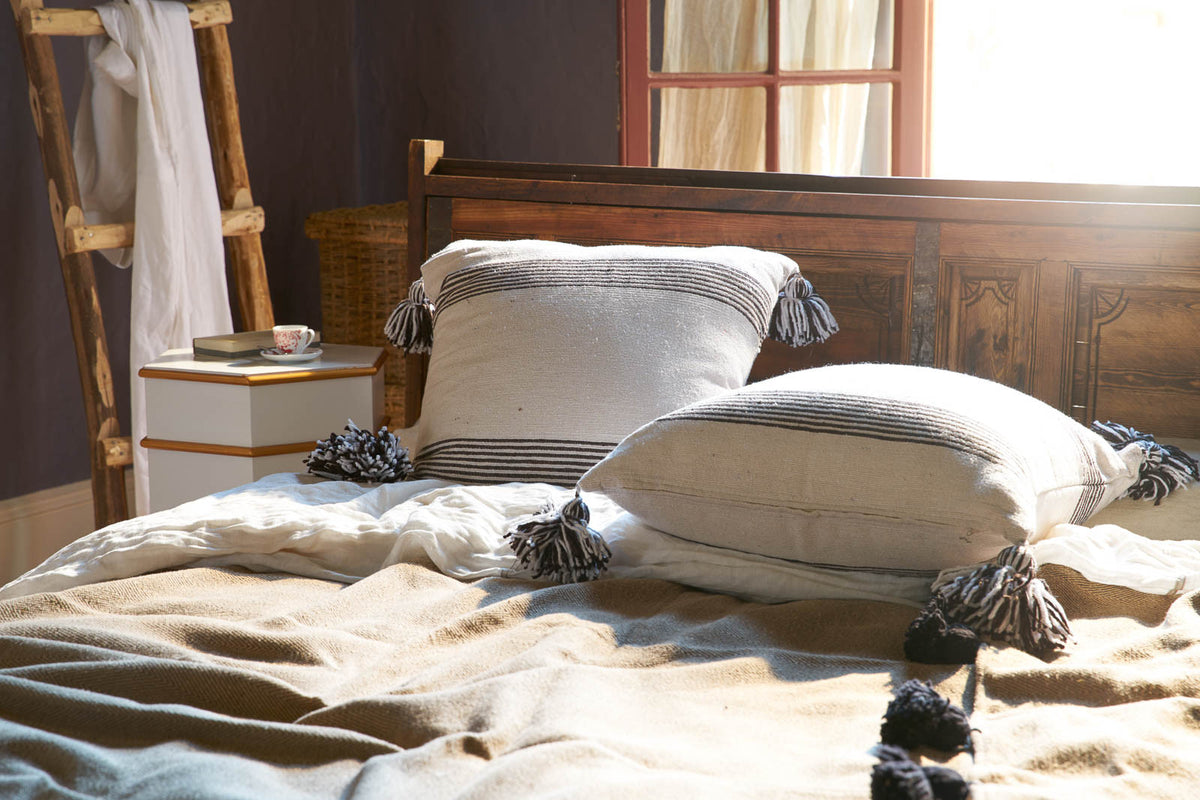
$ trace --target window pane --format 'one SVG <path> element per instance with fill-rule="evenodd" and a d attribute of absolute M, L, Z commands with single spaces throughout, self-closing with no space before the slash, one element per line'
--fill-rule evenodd
<path fill-rule="evenodd" d="M 744 88 L 664 88 L 655 92 L 661 111 L 656 166 L 679 168 L 765 170 L 765 113 L 766 91 L 760 87 Z"/>
<path fill-rule="evenodd" d="M 1200 104 L 1197 99 L 1200 65 L 1196 55 L 1200 16 L 1200 3 L 1195 0 L 1009 0 L 1003 3 L 934 3 L 933 10 L 931 173 L 936 177 L 994 180 L 1200 185 Z"/>
<path fill-rule="evenodd" d="M 767 67 L 767 0 L 652 0 L 650 12 L 651 70 L 665 72 L 764 72 Z"/>
<path fill-rule="evenodd" d="M 780 94 L 780 171 L 833 175 L 890 175 L 892 85 L 887 83 L 873 84 L 847 84 L 783 87 Z"/>
<path fill-rule="evenodd" d="M 888 69 L 892 67 L 892 45 L 894 24 L 894 0 L 780 0 L 780 56 L 781 68 L 786 71 L 848 69 Z"/>

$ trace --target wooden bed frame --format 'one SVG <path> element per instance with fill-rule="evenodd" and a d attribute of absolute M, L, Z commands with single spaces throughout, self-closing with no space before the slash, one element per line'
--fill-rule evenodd
<path fill-rule="evenodd" d="M 441 141 L 413 140 L 409 156 L 409 280 L 415 280 L 426 257 L 457 238 L 541 238 L 581 243 L 740 244 L 788 254 L 828 301 L 842 329 L 826 344 L 795 350 L 767 340 L 750 378 L 829 363 L 880 361 L 937 366 L 986 377 L 1030 393 L 1084 423 L 1109 418 L 1161 436 L 1200 438 L 1200 189 L 974 182 L 899 178 L 861 178 L 601 166 L 516 163 L 443 158 Z M 427 359 L 409 356 L 406 362 L 405 425 L 418 418 Z"/>

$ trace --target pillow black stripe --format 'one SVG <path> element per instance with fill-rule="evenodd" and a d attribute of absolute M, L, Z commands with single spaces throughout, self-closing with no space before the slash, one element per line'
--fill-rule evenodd
<path fill-rule="evenodd" d="M 682 292 L 720 301 L 733 307 L 749 318 L 757 318 L 770 311 L 753 302 L 759 298 L 743 296 L 737 293 L 746 289 L 745 285 L 717 276 L 702 280 L 692 276 L 656 276 L 636 273 L 616 279 L 612 275 L 578 274 L 559 275 L 540 273 L 535 279 L 521 280 L 510 278 L 488 282 L 473 283 L 468 287 L 454 287 L 458 290 L 443 297 L 435 308 L 443 310 L 459 302 L 490 293 L 538 288 L 578 287 Z M 722 288 L 728 293 L 719 293 Z"/>
<path fill-rule="evenodd" d="M 547 467 L 572 468 L 581 467 L 585 470 L 598 461 L 593 457 L 582 457 L 565 454 L 560 455 L 548 454 L 510 458 L 500 454 L 485 456 L 476 453 L 454 452 L 453 453 L 441 454 L 422 459 L 422 464 L 442 464 L 446 465 L 461 464 L 477 465 L 482 470 L 493 467 L 500 469 L 511 464 L 539 465 Z"/>
<path fill-rule="evenodd" d="M 439 440 L 426 445 L 422 450 L 422 454 L 436 448 L 449 445 L 466 445 L 479 448 L 511 449 L 515 447 L 522 447 L 532 449 L 561 449 L 565 448 L 588 452 L 595 451 L 607 453 L 614 447 L 616 443 L 562 439 L 534 439 L 494 438 L 480 439 L 459 437 Z"/>
<path fill-rule="evenodd" d="M 485 294 L 522 289 L 584 286 L 594 288 L 664 291 L 690 294 L 719 302 L 732 308 L 748 320 L 761 335 L 765 333 L 764 320 L 769 319 L 775 300 L 760 284 L 741 272 L 715 267 L 709 264 L 680 261 L 647 260 L 638 268 L 629 268 L 626 262 L 591 262 L 587 264 L 548 260 L 462 268 L 446 277 L 435 303 L 434 321 L 441 312 L 459 302 Z"/>
<path fill-rule="evenodd" d="M 1077 443 L 1081 467 L 1086 473 L 1089 489 L 1081 493 L 1070 520 L 1074 524 L 1082 524 L 1097 511 L 1103 497 L 1106 484 L 1101 471 L 1092 453 L 1088 452 L 1082 441 Z"/>
<path fill-rule="evenodd" d="M 704 409 L 714 409 L 734 414 L 751 413 L 775 416 L 784 419 L 809 419 L 817 412 L 824 418 L 834 418 L 857 424 L 869 424 L 873 422 L 886 422 L 890 425 L 906 426 L 911 431 L 958 432 L 968 436 L 982 447 L 988 445 L 997 446 L 1002 438 L 995 430 L 962 415 L 925 402 L 887 399 L 825 392 L 797 392 L 784 393 L 763 391 L 757 392 L 748 391 L 741 397 L 717 398 L 704 404 Z"/>
<path fill-rule="evenodd" d="M 763 309 L 751 299 L 739 293 L 747 288 L 738 284 L 726 286 L 695 282 L 682 279 L 676 281 L 657 279 L 651 276 L 639 276 L 621 281 L 603 280 L 601 276 L 569 276 L 557 279 L 548 277 L 536 281 L 508 282 L 491 286 L 472 286 L 473 291 L 457 292 L 447 300 L 443 299 L 435 305 L 434 323 L 442 312 L 456 303 L 487 294 L 508 291 L 541 288 L 581 287 L 602 288 L 617 290 L 644 290 L 670 292 L 693 295 L 729 306 L 749 321 L 761 335 L 766 331 L 760 320 L 769 316 L 770 309 Z"/>
<path fill-rule="evenodd" d="M 514 467 L 506 471 L 491 473 L 481 473 L 475 470 L 446 468 L 435 465 L 414 468 L 413 479 L 421 479 L 436 478 L 466 484 L 486 484 L 516 482 L 531 483 L 547 483 L 559 486 L 573 486 L 583 471 L 560 472 L 556 471 L 521 470 Z"/>
<path fill-rule="evenodd" d="M 623 259 L 619 261 L 600 260 L 583 263 L 566 260 L 541 259 L 495 265 L 489 264 L 462 268 L 447 276 L 438 295 L 438 306 L 456 302 L 456 295 L 481 287 L 500 286 L 537 286 L 547 279 L 559 279 L 591 286 L 603 286 L 625 281 L 634 281 L 667 289 L 683 284 L 705 287 L 721 283 L 723 289 L 735 289 L 748 301 L 759 300 L 755 306 L 757 311 L 770 312 L 775 298 L 757 282 L 741 271 L 701 261 L 654 259 Z M 724 298 L 723 292 L 713 291 L 713 297 Z"/>
<path fill-rule="evenodd" d="M 836 405 L 826 396 L 806 395 L 803 401 L 790 406 L 784 403 L 774 406 L 758 406 L 751 404 L 709 402 L 703 408 L 683 410 L 669 414 L 664 418 L 727 418 L 729 422 L 743 418 L 782 422 L 803 422 L 819 420 L 831 424 L 841 422 L 853 427 L 885 422 L 887 427 L 914 433 L 969 433 L 969 439 L 982 447 L 996 439 L 989 430 L 961 417 L 921 404 L 897 405 L 884 402 L 856 403 Z"/>
<path fill-rule="evenodd" d="M 558 439 L 546 440 L 504 439 L 500 440 L 457 438 L 437 441 L 422 449 L 415 459 L 414 472 L 415 477 L 437 477 L 471 483 L 483 483 L 517 481 L 544 482 L 566 485 L 575 484 L 580 476 L 608 454 L 617 443 L 585 442 Z"/>
<path fill-rule="evenodd" d="M 847 396 L 825 393 L 795 393 L 773 397 L 763 394 L 709 401 L 699 408 L 685 409 L 666 415 L 663 419 L 685 419 L 756 425 L 809 432 L 839 434 L 948 447 L 996 463 L 1012 457 L 988 429 L 923 404 L 872 398 L 866 403 Z M 758 403 L 765 397 L 778 404 L 767 408 Z"/>

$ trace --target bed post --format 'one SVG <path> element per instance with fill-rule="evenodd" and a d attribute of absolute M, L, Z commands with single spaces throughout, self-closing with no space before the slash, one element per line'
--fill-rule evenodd
<path fill-rule="evenodd" d="M 408 191 L 407 196 L 409 217 L 407 246 L 408 250 L 407 271 L 408 283 L 419 279 L 421 267 L 427 256 L 426 205 L 425 179 L 442 156 L 444 146 L 442 141 L 416 139 L 409 142 Z M 411 427 L 419 418 L 421 402 L 428 363 L 428 355 L 410 355 L 405 358 L 405 427 Z M 406 287 L 400 287 L 401 291 L 407 291 Z"/>

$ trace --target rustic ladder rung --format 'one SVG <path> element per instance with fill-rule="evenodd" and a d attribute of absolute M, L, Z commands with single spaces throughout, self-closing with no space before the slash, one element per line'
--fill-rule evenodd
<path fill-rule="evenodd" d="M 68 225 L 64 228 L 63 246 L 66 253 L 79 253 L 105 249 L 131 247 L 134 241 L 135 222 L 89 225 Z M 222 235 L 227 238 L 262 232 L 265 228 L 265 213 L 262 207 L 256 206 L 244 209 L 221 210 Z"/>
<path fill-rule="evenodd" d="M 64 9 L 26 8 L 23 13 L 21 24 L 24 32 L 30 35 L 63 36 L 80 36 L 101 35 L 105 33 L 99 14 L 93 9 Z M 232 23 L 232 10 L 228 0 L 202 0 L 187 3 L 192 28 L 205 28 Z"/>
<path fill-rule="evenodd" d="M 120 436 L 116 437 L 106 437 L 101 440 L 107 466 L 111 468 L 121 468 L 131 465 L 133 461 L 132 440 L 130 436 Z"/>

